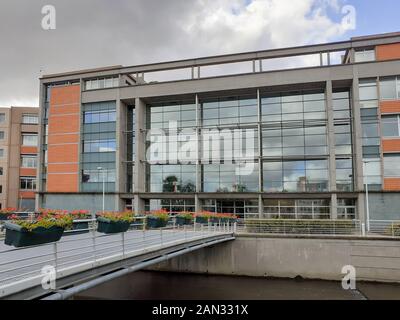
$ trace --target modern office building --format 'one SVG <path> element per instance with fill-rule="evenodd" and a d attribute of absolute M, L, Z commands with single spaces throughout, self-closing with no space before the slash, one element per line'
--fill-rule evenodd
<path fill-rule="evenodd" d="M 23 107 L 0 108 L 0 208 L 5 208 L 9 207 L 29 210 L 33 210 L 35 206 L 36 177 L 37 171 L 38 135 L 38 108 Z"/>
<path fill-rule="evenodd" d="M 371 219 L 400 219 L 400 32 L 355 38 L 341 42 L 201 58 L 128 67 L 119 66 L 42 76 L 40 83 L 40 165 L 38 171 L 37 207 L 101 209 L 103 182 L 105 187 L 106 209 L 117 210 L 132 208 L 137 211 L 164 208 L 171 212 L 202 210 L 233 213 L 250 217 L 342 218 L 366 220 L 366 197 Z"/>

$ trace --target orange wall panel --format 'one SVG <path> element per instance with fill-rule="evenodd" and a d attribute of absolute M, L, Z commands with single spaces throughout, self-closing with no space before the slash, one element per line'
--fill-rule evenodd
<path fill-rule="evenodd" d="M 76 174 L 70 173 L 72 174 L 48 174 L 47 184 L 47 188 L 49 192 L 78 192 L 78 175 Z"/>
<path fill-rule="evenodd" d="M 20 176 L 36 176 L 37 174 L 37 170 L 33 168 L 20 168 Z"/>
<path fill-rule="evenodd" d="M 48 163 L 78 163 L 78 144 L 67 144 L 63 145 L 49 145 L 48 148 Z"/>
<path fill-rule="evenodd" d="M 383 148 L 383 152 L 400 152 L 400 139 L 388 139 L 382 141 Z"/>
<path fill-rule="evenodd" d="M 74 143 L 79 143 L 79 135 L 77 134 L 61 134 L 57 135 L 50 135 L 48 138 L 48 143 L 49 145 L 54 144 Z"/>
<path fill-rule="evenodd" d="M 35 197 L 35 192 L 31 191 L 20 191 L 19 194 L 19 198 L 26 199 L 34 199 Z"/>
<path fill-rule="evenodd" d="M 20 151 L 21 154 L 37 154 L 38 152 L 37 147 L 23 146 L 21 146 Z"/>
<path fill-rule="evenodd" d="M 67 114 L 78 114 L 80 110 L 80 106 L 79 103 L 73 103 L 75 104 L 61 105 L 53 105 L 49 117 L 53 116 Z"/>
<path fill-rule="evenodd" d="M 80 85 L 72 85 L 68 86 L 53 87 L 51 90 L 50 104 L 50 108 L 57 105 L 75 104 L 80 101 Z"/>
<path fill-rule="evenodd" d="M 77 173 L 79 169 L 79 167 L 77 163 L 75 164 L 53 164 L 49 163 L 48 166 L 48 173 Z"/>
<path fill-rule="evenodd" d="M 79 188 L 79 176 L 78 172 L 79 154 L 78 155 L 80 138 L 79 134 L 80 116 L 80 85 L 67 86 L 55 87 L 51 89 L 49 120 L 48 143 L 48 165 L 47 192 L 78 192 Z"/>
<path fill-rule="evenodd" d="M 384 181 L 384 190 L 387 191 L 399 191 L 400 189 L 400 178 L 385 178 Z"/>
<path fill-rule="evenodd" d="M 376 48 L 377 56 L 377 60 L 380 61 L 385 60 L 400 59 L 400 43 L 396 43 L 394 44 L 390 44 L 377 46 Z"/>
<path fill-rule="evenodd" d="M 49 136 L 53 134 L 66 133 L 70 133 L 79 132 L 79 115 L 64 115 L 62 116 L 50 117 L 49 120 Z"/>
<path fill-rule="evenodd" d="M 380 104 L 380 109 L 381 113 L 400 113 L 400 100 L 395 100 L 393 101 L 381 101 Z"/>

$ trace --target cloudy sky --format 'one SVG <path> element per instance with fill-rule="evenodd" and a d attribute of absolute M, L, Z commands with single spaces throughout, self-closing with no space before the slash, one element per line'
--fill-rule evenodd
<path fill-rule="evenodd" d="M 212 0 L 0 0 L 0 106 L 36 106 L 38 102 L 38 78 L 43 74 L 120 64 L 131 65 L 219 54 L 223 54 L 342 40 L 357 35 L 399 31 L 398 16 L 400 5 L 398 0 Z M 56 9 L 56 30 L 42 30 L 43 5 L 53 5 Z M 356 8 L 357 22 L 355 30 L 349 30 L 342 22 L 342 8 L 346 5 L 352 5 Z"/>

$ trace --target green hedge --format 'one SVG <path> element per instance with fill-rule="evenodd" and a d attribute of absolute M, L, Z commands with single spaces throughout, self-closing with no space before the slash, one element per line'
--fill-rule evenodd
<path fill-rule="evenodd" d="M 385 231 L 385 235 L 392 236 L 400 237 L 400 223 L 394 223 L 396 224 L 391 224 L 387 227 Z"/>
<path fill-rule="evenodd" d="M 350 220 L 341 220 L 299 219 L 247 219 L 245 222 L 245 228 L 248 233 L 266 233 L 289 234 L 353 234 L 356 232 L 355 223 Z"/>

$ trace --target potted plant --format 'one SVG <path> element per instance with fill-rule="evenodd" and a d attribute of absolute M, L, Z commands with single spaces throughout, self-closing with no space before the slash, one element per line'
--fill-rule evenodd
<path fill-rule="evenodd" d="M 88 232 L 89 230 L 89 222 L 87 221 L 81 221 L 90 219 L 90 214 L 88 210 L 74 210 L 69 212 L 73 220 L 73 225 L 72 229 L 75 230 L 83 232 Z"/>
<path fill-rule="evenodd" d="M 194 219 L 193 213 L 189 212 L 181 212 L 175 216 L 176 222 L 176 224 L 180 226 L 184 225 L 188 225 L 192 224 L 192 223 Z"/>
<path fill-rule="evenodd" d="M 209 221 L 215 214 L 211 212 L 205 211 L 201 211 L 203 212 L 196 213 L 195 216 L 195 222 L 198 223 L 204 224 L 209 222 Z"/>
<path fill-rule="evenodd" d="M 49 215 L 43 214 L 38 216 L 33 220 L 25 220 L 21 219 L 15 215 L 11 216 L 11 220 L 5 223 L 6 232 L 5 243 L 7 245 L 18 247 L 23 247 L 42 244 L 59 241 L 63 234 L 64 230 L 72 227 L 72 220 L 70 216 L 65 214 L 55 215 Z"/>
<path fill-rule="evenodd" d="M 125 232 L 129 229 L 130 225 L 134 219 L 134 213 L 131 211 L 124 212 L 109 212 L 99 213 L 97 217 L 98 226 L 97 231 L 102 233 L 111 234 Z"/>
<path fill-rule="evenodd" d="M 169 216 L 167 211 L 163 209 L 159 210 L 155 210 L 148 214 L 146 218 L 146 224 L 148 228 L 161 228 L 166 226 L 168 222 Z"/>
<path fill-rule="evenodd" d="M 0 212 L 0 221 L 3 221 L 8 220 L 8 219 L 12 214 L 16 212 L 17 209 L 15 208 L 4 208 L 6 209 L 1 209 Z"/>

